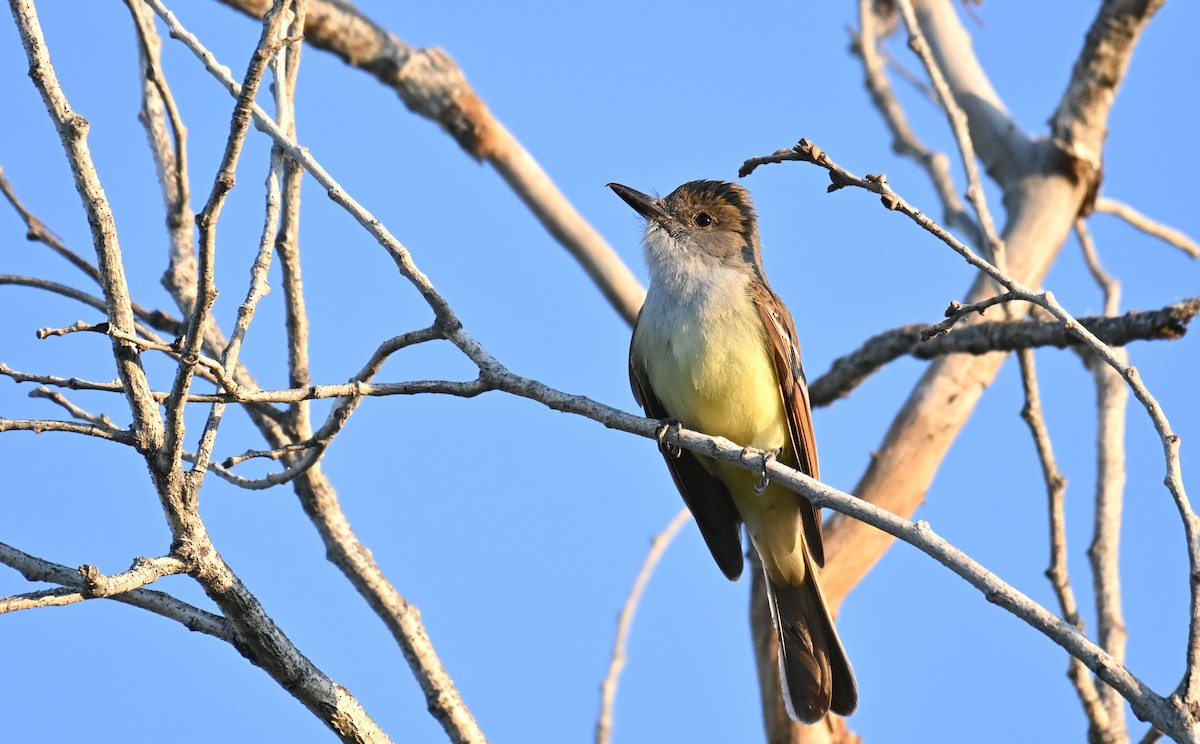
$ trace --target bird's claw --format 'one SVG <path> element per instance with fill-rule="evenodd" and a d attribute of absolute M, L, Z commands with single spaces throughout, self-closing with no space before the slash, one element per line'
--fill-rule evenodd
<path fill-rule="evenodd" d="M 660 451 L 665 455 L 673 458 L 678 459 L 682 456 L 683 449 L 678 445 L 679 433 L 682 427 L 680 421 L 669 419 L 661 421 L 656 431 L 655 437 L 659 445 Z M 674 442 L 668 441 L 673 438 Z"/>
<path fill-rule="evenodd" d="M 754 489 L 757 495 L 762 495 L 770 483 L 770 479 L 767 468 L 769 462 L 776 459 L 778 452 L 769 450 L 762 453 L 760 461 L 760 478 L 759 483 L 755 484 Z M 743 452 L 743 459 L 749 453 L 745 450 Z"/>

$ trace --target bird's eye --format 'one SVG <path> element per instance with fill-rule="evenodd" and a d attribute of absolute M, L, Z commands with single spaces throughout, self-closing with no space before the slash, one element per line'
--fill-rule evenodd
<path fill-rule="evenodd" d="M 713 219 L 707 212 L 699 212 L 694 216 L 693 221 L 696 226 L 704 228 L 713 224 Z"/>

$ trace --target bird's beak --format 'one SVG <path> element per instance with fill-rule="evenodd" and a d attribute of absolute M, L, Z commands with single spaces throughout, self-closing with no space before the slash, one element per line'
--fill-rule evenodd
<path fill-rule="evenodd" d="M 615 183 L 610 183 L 606 185 L 611 189 L 631 207 L 647 220 L 665 220 L 667 216 L 662 200 L 655 198 L 623 185 Z"/>

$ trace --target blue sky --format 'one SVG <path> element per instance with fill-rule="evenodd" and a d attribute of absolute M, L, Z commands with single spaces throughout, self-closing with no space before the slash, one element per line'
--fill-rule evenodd
<path fill-rule="evenodd" d="M 432 640 L 486 734 L 495 742 L 558 742 L 590 739 L 617 614 L 650 542 L 681 505 L 652 443 L 495 392 L 470 400 L 435 397 L 372 399 L 360 407 L 323 462 L 353 524 L 403 595 L 419 607 Z M 644 4 L 404 5 L 362 1 L 362 10 L 413 46 L 442 46 L 456 58 L 483 99 L 642 279 L 639 218 L 602 186 L 611 180 L 663 194 L 691 178 L 734 178 L 741 161 L 809 137 L 855 173 L 886 171 L 895 190 L 933 216 L 941 211 L 921 171 L 895 156 L 848 47 L 853 4 Z M 633 411 L 625 370 L 629 329 L 491 169 L 474 162 L 432 124 L 409 113 L 393 93 L 328 54 L 305 51 L 298 100 L 299 138 L 326 168 L 401 239 L 478 340 L 515 372 Z M 138 609 L 97 601 L 0 618 L 0 690 L 14 741 L 329 741 L 325 727 L 231 648 Z M 859 677 L 862 704 L 850 725 L 870 741 L 1028 741 L 1032 719 L 1040 741 L 1084 740 L 1084 720 L 1066 677 L 1064 652 L 917 551 L 897 544 L 844 604 L 838 626 Z M 972 281 L 971 268 L 924 232 L 851 189 L 827 196 L 822 171 L 796 163 L 762 168 L 745 181 L 758 203 L 767 273 L 795 316 L 810 379 L 876 331 L 936 318 Z M 397 646 L 332 565 L 289 488 L 244 493 L 214 478 L 204 487 L 201 510 L 220 550 L 289 636 L 329 675 L 349 688 L 397 741 L 444 741 Z M 614 741 L 759 741 L 761 730 L 746 613 L 748 581 L 726 582 L 690 524 L 665 556 L 640 609 L 616 709 Z M 143 463 L 130 449 L 64 434 L 0 436 L 0 540 L 50 560 L 119 572 L 137 555 L 162 555 L 170 540 Z M 89 141 L 113 209 L 136 300 L 173 310 L 158 282 L 167 253 L 161 201 L 139 124 L 137 66 L 131 24 L 121 3 L 40 3 L 53 60 L 70 101 L 93 124 Z M 1045 488 L 1022 421 L 1019 378 L 1008 362 L 949 454 L 919 514 L 939 532 L 1048 607 Z M 1103 192 L 1200 236 L 1193 180 L 1200 72 L 1192 38 L 1200 8 L 1168 2 L 1145 34 L 1111 116 Z M 431 314 L 374 241 L 310 182 L 305 192 L 302 243 L 315 382 L 343 382 L 383 339 L 427 324 Z M 1122 560 L 1131 670 L 1161 693 L 1173 689 L 1183 671 L 1187 586 L 1182 530 L 1162 480 L 1161 449 L 1143 409 L 1129 407 L 1129 466 Z M 1044 134 L 1091 19 L 1092 6 L 1024 2 L 984 4 L 967 24 L 990 79 L 1025 132 Z M 89 235 L 60 145 L 33 86 L 13 25 L 0 32 L 0 164 L 28 207 L 79 252 L 89 253 Z M 1092 379 L 1072 353 L 1038 353 L 1049 428 L 1067 478 L 1070 566 L 1085 617 L 1093 623 L 1087 560 L 1094 474 Z M 100 319 L 87 308 L 29 290 L 0 286 L 0 361 L 23 371 L 107 380 L 114 375 L 106 341 L 79 334 L 37 342 L 34 329 Z M 814 413 L 825 479 L 851 489 L 924 363 L 899 359 L 843 401 Z M 1102 214 L 1090 221 L 1104 264 L 1124 283 L 1123 309 L 1151 309 L 1198 294 L 1200 267 L 1182 254 Z M 268 142 L 252 131 L 219 232 L 217 318 L 231 328 L 260 229 Z M 188 126 L 196 210 L 221 158 L 232 101 L 180 44 L 165 40 L 164 65 Z M 1185 481 L 1195 489 L 1197 339 L 1131 346 L 1132 357 L 1183 439 Z M 259 35 L 257 24 L 215 2 L 186 2 L 173 10 L 238 75 Z M 264 386 L 286 386 L 277 269 L 242 356 Z M 8 207 L 0 208 L 0 270 L 86 286 L 76 271 L 24 237 L 24 229 Z M 444 345 L 407 350 L 390 361 L 379 379 L 464 378 L 471 368 Z M 1076 315 L 1099 313 L 1103 302 L 1070 241 L 1046 283 Z M 952 149 L 942 115 L 899 82 L 913 124 L 932 147 Z M 59 410 L 0 379 L 0 417 L 60 417 Z M 216 448 L 220 458 L 261 445 L 244 416 L 228 415 Z M 129 413 L 111 396 L 74 394 L 72 401 L 125 422 Z M 174 577 L 156 587 L 209 607 L 190 579 Z M 4 568 L 0 595 L 34 588 Z M 170 365 L 147 362 L 157 388 L 170 385 Z M 892 52 L 916 69 L 902 42 L 892 40 Z"/>

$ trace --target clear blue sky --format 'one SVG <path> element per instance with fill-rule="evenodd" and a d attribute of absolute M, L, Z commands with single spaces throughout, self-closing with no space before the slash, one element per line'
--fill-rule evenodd
<path fill-rule="evenodd" d="M 328 453 L 324 465 L 358 531 L 403 595 L 419 607 L 435 646 L 484 730 L 494 742 L 570 742 L 590 739 L 617 614 L 650 541 L 681 505 L 653 444 L 498 393 L 471 400 L 430 397 L 367 400 Z M 456 58 L 483 99 L 642 278 L 638 217 L 602 186 L 611 180 L 664 194 L 686 179 L 734 178 L 741 161 L 808 137 L 856 173 L 886 171 L 894 188 L 933 216 L 940 211 L 921 171 L 893 155 L 848 49 L 852 4 L 541 3 L 532 5 L 363 2 L 362 9 L 413 46 L 441 45 Z M 499 179 L 368 76 L 319 51 L 305 51 L 298 103 L 300 141 L 402 240 L 478 339 L 515 372 L 633 411 L 625 367 L 629 329 Z M 327 729 L 229 646 L 137 609 L 100 601 L 0 618 L 0 692 L 12 741 L 330 741 Z M 1065 675 L 1066 654 L 920 553 L 897 544 L 845 603 L 838 626 L 859 676 L 862 705 L 850 724 L 870 741 L 1084 741 L 1084 720 Z M 862 192 L 825 193 L 825 174 L 808 165 L 764 167 L 746 181 L 759 206 L 767 273 L 795 316 L 811 378 L 874 332 L 936 318 L 973 278 L 960 258 Z M 288 634 L 326 673 L 349 688 L 398 742 L 445 741 L 396 645 L 331 563 L 288 488 L 244 493 L 210 477 L 201 510 L 223 554 Z M 615 742 L 762 740 L 746 613 L 749 582 L 727 583 L 690 525 L 665 557 L 639 611 L 616 712 Z M 164 554 L 170 540 L 143 463 L 130 449 L 64 434 L 0 436 L 0 540 L 58 563 L 124 570 L 134 556 Z M 166 246 L 160 195 L 137 116 L 137 66 L 131 24 L 122 4 L 40 2 L 52 56 L 71 103 L 92 122 L 90 145 L 113 207 L 135 299 L 148 306 L 171 307 L 159 284 Z M 1007 580 L 1048 606 L 1045 490 L 1024 425 L 1015 363 L 989 389 L 932 486 L 919 516 Z M 1112 114 L 1104 192 L 1199 236 L 1194 181 L 1200 76 L 1193 38 L 1200 16 L 1196 3 L 1172 2 L 1148 28 Z M 348 379 L 382 339 L 427 324 L 430 314 L 372 239 L 309 183 L 301 232 L 316 382 Z M 1181 525 L 1164 487 L 1161 448 L 1142 409 L 1129 408 L 1129 468 L 1122 562 L 1131 670 L 1161 693 L 1173 689 L 1183 671 L 1187 586 Z M 967 24 L 995 86 L 1024 130 L 1043 135 L 1090 21 L 1093 3 L 986 3 Z M 0 163 L 27 205 L 79 252 L 89 253 L 89 233 L 58 141 L 32 84 L 14 27 L 0 21 Z M 1072 353 L 1039 352 L 1049 425 L 1067 478 L 1071 572 L 1088 621 L 1093 617 L 1085 551 L 1090 538 L 1094 422 L 1091 378 Z M 78 335 L 37 342 L 34 329 L 100 319 L 89 309 L 31 290 L 0 287 L 0 361 L 24 371 L 107 380 L 114 375 L 105 340 Z M 825 479 L 851 489 L 924 364 L 901 359 L 815 419 Z M 1124 282 L 1123 309 L 1155 308 L 1198 293 L 1200 266 L 1104 215 L 1091 221 L 1105 265 Z M 244 290 L 261 220 L 267 141 L 253 131 L 220 230 L 217 316 L 228 329 Z M 190 131 L 194 205 L 199 210 L 219 160 L 232 101 L 179 44 L 166 40 L 165 67 Z M 1195 337 L 1175 343 L 1135 344 L 1130 352 L 1184 442 L 1184 477 L 1200 500 Z M 239 75 L 260 32 L 255 22 L 210 1 L 173 4 L 182 21 Z M 0 270 L 86 286 L 78 273 L 33 243 L 9 208 L 0 205 Z M 264 386 L 286 386 L 278 272 L 242 355 Z M 1047 283 L 1075 314 L 1098 313 L 1102 300 L 1070 242 Z M 464 377 L 471 369 L 446 348 L 412 349 L 388 362 L 382 380 Z M 0 417 L 59 417 L 59 409 L 0 379 Z M 942 116 L 898 82 L 918 130 L 935 148 L 951 147 Z M 262 444 L 242 415 L 228 415 L 216 451 L 221 458 Z M 72 394 L 77 403 L 125 422 L 129 413 L 111 396 Z M 156 587 L 209 607 L 189 579 L 175 577 Z M 35 588 L 3 568 L 0 595 Z M 169 386 L 170 366 L 156 359 L 149 368 L 159 389 Z M 891 49 L 915 68 L 902 42 Z"/>

